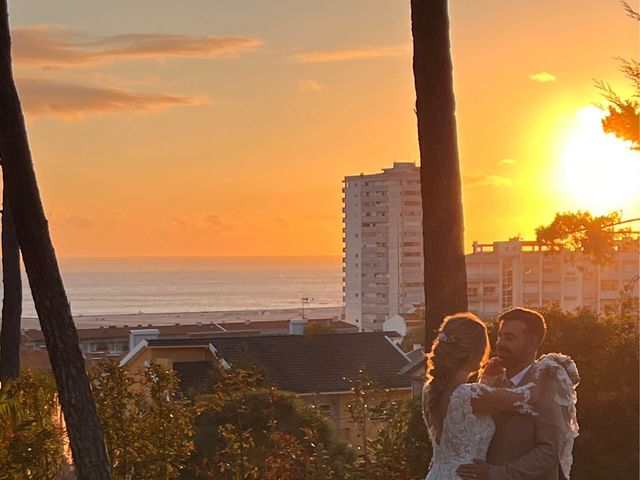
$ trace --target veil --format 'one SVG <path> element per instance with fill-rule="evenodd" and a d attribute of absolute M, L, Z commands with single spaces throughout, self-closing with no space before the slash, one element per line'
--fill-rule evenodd
<path fill-rule="evenodd" d="M 537 420 L 553 426 L 556 436 L 556 443 L 558 447 L 558 458 L 564 475 L 568 480 L 573 461 L 572 451 L 575 438 L 578 436 L 579 429 L 576 412 L 577 395 L 575 389 L 580 380 L 576 365 L 570 357 L 556 353 L 552 353 L 541 356 L 534 366 L 534 379 L 535 384 L 532 401 L 534 408 L 537 413 Z"/>

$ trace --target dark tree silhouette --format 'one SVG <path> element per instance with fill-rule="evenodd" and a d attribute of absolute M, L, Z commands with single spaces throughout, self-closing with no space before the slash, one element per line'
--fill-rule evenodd
<path fill-rule="evenodd" d="M 547 246 L 552 251 L 558 252 L 563 251 L 568 254 L 570 259 L 578 252 L 588 256 L 595 264 L 606 265 L 613 260 L 617 242 L 622 240 L 633 243 L 633 238 L 638 236 L 631 230 L 622 226 L 640 221 L 640 218 L 622 220 L 621 212 L 613 212 L 605 215 L 595 216 L 586 211 L 556 213 L 554 220 L 548 225 L 543 225 L 536 228 L 537 241 L 542 245 Z"/>
<path fill-rule="evenodd" d="M 625 59 L 617 57 L 621 71 L 630 82 L 633 88 L 634 92 L 631 98 L 624 99 L 617 94 L 609 84 L 599 80 L 595 82 L 596 86 L 601 92 L 603 96 L 609 103 L 607 115 L 602 120 L 603 130 L 608 133 L 612 133 L 619 138 L 631 142 L 631 149 L 640 150 L 640 63 L 634 59 Z M 627 2 L 623 1 L 621 3 L 628 17 L 640 23 L 640 13 L 636 12 Z"/>
<path fill-rule="evenodd" d="M 448 0 L 411 0 L 413 43 L 414 47 L 413 66 L 416 94 L 416 107 L 421 164 L 421 177 L 425 271 L 425 345 L 430 345 L 435 331 L 439 326 L 444 316 L 468 309 L 463 237 L 463 219 L 460 169 L 458 155 L 453 74 L 449 32 Z"/>
<path fill-rule="evenodd" d="M 89 384 L 69 303 L 64 289 L 39 192 L 23 115 L 13 76 L 11 54 L 11 41 L 7 0 L 0 0 L 0 154 L 4 186 L 13 217 L 16 231 L 35 305 L 44 335 L 66 422 L 78 478 L 85 480 L 110 479 L 110 469 L 102 432 Z"/>
<path fill-rule="evenodd" d="M 21 334 L 20 329 L 22 309 L 22 287 L 20 267 L 20 253 L 11 211 L 6 197 L 6 190 L 3 191 L 2 230 L 1 236 L 2 252 L 3 295 L 2 312 L 2 325 L 0 331 L 0 382 L 4 382 L 9 379 L 17 379 L 20 373 L 20 346 Z"/>

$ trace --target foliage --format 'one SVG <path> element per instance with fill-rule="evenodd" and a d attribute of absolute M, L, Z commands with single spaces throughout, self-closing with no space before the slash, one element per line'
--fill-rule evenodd
<path fill-rule="evenodd" d="M 367 373 L 361 370 L 355 378 L 347 379 L 354 396 L 353 401 L 347 406 L 351 420 L 357 431 L 361 444 L 357 446 L 358 458 L 348 473 L 347 478 L 355 480 L 363 479 L 370 480 L 406 480 L 425 476 L 431 456 L 431 451 L 419 404 L 412 400 L 407 401 L 394 399 L 389 395 L 389 391 L 381 390 L 370 378 Z"/>
<path fill-rule="evenodd" d="M 193 407 L 178 398 L 176 376 L 153 363 L 136 377 L 130 377 L 114 363 L 100 363 L 91 369 L 92 385 L 113 468 L 114 479 L 288 480 L 306 479 L 313 480 L 405 480 L 425 477 L 431 457 L 431 449 L 418 402 L 393 399 L 391 392 L 379 389 L 363 370 L 349 380 L 354 396 L 349 406 L 349 416 L 360 437 L 354 452 L 337 440 L 327 419 L 314 409 L 303 405 L 294 395 L 271 388 L 258 370 L 233 370 L 215 372 L 216 381 L 211 392 L 198 398 Z M 540 352 L 560 352 L 573 356 L 580 369 L 583 381 L 578 388 L 578 412 L 581 431 L 575 446 L 572 479 L 638 478 L 639 420 L 638 301 L 621 297 L 620 305 L 609 314 L 599 316 L 587 310 L 564 312 L 554 305 L 543 311 L 550 329 Z M 58 411 L 51 377 L 27 372 L 19 381 L 3 387 L 2 391 L 19 401 L 24 421 L 15 427 L 5 427 L 0 433 L 0 477 L 10 479 L 52 479 L 64 468 L 63 431 L 55 416 Z"/>
<path fill-rule="evenodd" d="M 142 408 L 141 396 L 135 394 L 132 388 L 133 380 L 124 369 L 119 367 L 115 362 L 104 361 L 98 363 L 90 369 L 89 374 L 98 414 L 102 424 L 109 457 L 111 462 L 112 474 L 114 479 L 125 479 L 133 472 L 140 461 L 139 457 L 140 453 L 138 445 L 142 426 L 137 413 Z"/>
<path fill-rule="evenodd" d="M 105 433 L 105 440 L 112 464 L 113 480 L 134 478 L 142 480 L 161 479 L 166 480 L 178 478 L 193 449 L 193 413 L 189 403 L 178 398 L 178 381 L 174 372 L 154 363 L 147 366 L 135 377 L 131 377 L 123 368 L 112 362 L 99 362 L 89 371 L 98 413 Z"/>
<path fill-rule="evenodd" d="M 425 341 L 425 326 L 420 326 L 420 327 L 408 330 L 408 331 L 401 343 L 401 348 L 406 352 L 410 352 L 414 349 L 414 345 L 424 345 Z"/>
<path fill-rule="evenodd" d="M 607 133 L 612 133 L 622 140 L 631 141 L 633 150 L 640 150 L 640 104 L 637 100 L 624 99 L 620 98 L 612 89 L 609 84 L 597 83 L 597 87 L 601 90 L 604 97 L 611 104 L 607 108 L 607 114 L 602 120 L 603 130 Z M 640 64 L 635 62 L 631 64 L 625 64 L 625 68 L 633 68 L 636 74 L 640 74 Z"/>
<path fill-rule="evenodd" d="M 344 444 L 337 442 L 331 425 L 319 412 L 305 406 L 292 394 L 281 392 L 267 385 L 262 375 L 256 370 L 235 369 L 220 373 L 212 393 L 198 397 L 195 438 L 196 452 L 191 460 L 188 474 L 183 478 L 222 479 L 226 480 L 245 479 L 290 479 L 307 478 L 311 480 L 334 478 L 344 478 L 341 472 L 349 457 Z"/>
<path fill-rule="evenodd" d="M 13 428 L 21 422 L 22 418 L 22 411 L 14 396 L 9 393 L 7 383 L 5 383 L 5 388 L 0 382 L 0 432 L 4 432 L 6 429 Z"/>
<path fill-rule="evenodd" d="M 608 263 L 612 258 L 618 238 L 629 238 L 629 232 L 625 230 L 615 230 L 615 225 L 621 222 L 621 215 L 619 211 L 600 216 L 594 216 L 587 211 L 578 211 L 574 213 L 570 212 L 557 213 L 552 223 L 546 226 L 541 226 L 536 229 L 536 233 L 538 241 L 549 247 L 551 251 L 566 251 L 570 256 L 575 252 L 580 252 L 590 257 L 598 264 Z"/>
<path fill-rule="evenodd" d="M 317 335 L 332 334 L 337 333 L 336 329 L 329 325 L 318 322 L 310 323 L 305 325 L 304 330 L 304 335 Z"/>
<path fill-rule="evenodd" d="M 604 98 L 609 102 L 608 113 L 602 121 L 603 128 L 605 132 L 614 134 L 621 139 L 631 141 L 633 150 L 640 150 L 640 64 L 637 60 L 618 58 L 621 72 L 631 82 L 634 93 L 632 99 L 623 99 L 615 92 L 609 84 L 601 81 L 596 81 L 596 86 L 601 92 Z M 634 20 L 640 23 L 640 14 L 636 11 L 626 2 L 621 2 L 628 16 Z"/>
<path fill-rule="evenodd" d="M 381 417 L 384 422 L 384 427 L 379 430 L 377 434 L 368 444 L 369 456 L 371 462 L 368 473 L 368 478 L 380 480 L 392 479 L 403 480 L 410 480 L 414 478 L 408 464 L 406 456 L 409 413 L 410 404 L 406 402 L 390 401 L 382 405 Z"/>
<path fill-rule="evenodd" d="M 408 402 L 408 407 L 405 411 L 407 415 L 406 426 L 405 446 L 404 455 L 408 467 L 414 478 L 425 478 L 432 458 L 432 448 L 424 421 L 422 410 L 421 401 L 417 399 L 413 399 Z"/>
<path fill-rule="evenodd" d="M 20 480 L 32 479 L 37 480 L 55 479 L 63 470 L 66 464 L 64 453 L 64 434 L 55 384 L 50 374 L 26 370 L 17 380 L 9 382 L 1 391 L 18 404 L 21 420 L 17 422 L 4 422 L 0 435 L 0 470 L 2 478 Z"/>
<path fill-rule="evenodd" d="M 582 381 L 578 388 L 578 417 L 581 431 L 574 448 L 574 468 L 570 477 L 574 480 L 583 480 L 617 478 L 639 478 L 638 464 L 639 436 L 639 379 L 638 310 L 628 309 L 621 314 L 600 317 L 587 310 L 581 310 L 573 313 L 563 312 L 556 306 L 543 311 L 550 331 L 543 345 L 543 352 L 561 352 L 572 356 L 582 373 Z"/>

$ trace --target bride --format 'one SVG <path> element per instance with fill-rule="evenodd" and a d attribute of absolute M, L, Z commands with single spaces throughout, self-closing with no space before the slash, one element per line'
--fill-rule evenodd
<path fill-rule="evenodd" d="M 461 478 L 456 472 L 462 464 L 473 464 L 477 460 L 485 460 L 489 446 L 495 431 L 495 424 L 491 416 L 503 412 L 516 412 L 526 415 L 539 416 L 539 420 L 552 422 L 559 427 L 558 459 L 566 459 L 562 467 L 567 479 L 571 464 L 570 452 L 578 429 L 575 419 L 575 396 L 572 384 L 565 370 L 567 364 L 575 366 L 569 358 L 558 354 L 545 355 L 534 364 L 534 382 L 515 388 L 493 388 L 488 384 L 500 384 L 505 372 L 497 361 L 490 362 L 483 373 L 481 383 L 467 383 L 470 377 L 488 362 L 490 349 L 488 334 L 485 324 L 470 312 L 449 316 L 444 320 L 427 359 L 427 380 L 423 392 L 423 412 L 433 449 L 433 457 L 427 480 L 456 480 Z M 558 415 L 556 408 L 547 408 L 557 394 L 563 401 L 564 414 Z M 568 466 L 566 458 L 567 448 L 569 452 Z"/>

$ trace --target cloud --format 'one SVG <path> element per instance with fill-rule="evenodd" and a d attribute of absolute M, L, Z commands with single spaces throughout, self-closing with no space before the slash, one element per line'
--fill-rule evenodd
<path fill-rule="evenodd" d="M 220 216 L 212 214 L 207 214 L 204 219 L 204 223 L 209 226 L 216 230 L 231 230 L 232 228 L 231 226 L 223 221 Z"/>
<path fill-rule="evenodd" d="M 500 187 L 504 186 L 509 187 L 513 186 L 513 181 L 509 178 L 503 177 L 496 175 L 491 175 L 483 173 L 478 173 L 474 174 L 463 174 L 462 178 L 463 180 L 463 184 L 469 187 L 478 186 L 491 186 Z"/>
<path fill-rule="evenodd" d="M 530 75 L 530 79 L 533 81 L 541 83 L 554 82 L 556 81 L 556 77 L 552 74 L 547 72 L 541 72 Z"/>
<path fill-rule="evenodd" d="M 318 82 L 314 80 L 298 80 L 298 91 L 302 93 L 308 93 L 319 92 L 325 90 L 324 86 Z"/>
<path fill-rule="evenodd" d="M 263 45 L 263 41 L 255 38 L 178 35 L 153 33 L 145 34 L 128 34 L 105 36 L 92 36 L 67 27 L 54 25 L 35 25 L 13 29 L 13 40 L 13 57 L 17 65 L 46 67 L 51 68 L 76 67 L 111 61 L 149 58 L 153 59 L 176 58 L 200 58 L 235 57 L 252 51 Z"/>
<path fill-rule="evenodd" d="M 287 229 L 289 226 L 288 222 L 284 219 L 280 217 L 276 217 L 275 220 L 276 225 L 280 228 L 283 229 Z"/>
<path fill-rule="evenodd" d="M 103 114 L 127 111 L 146 112 L 160 111 L 170 107 L 184 105 L 197 105 L 205 102 L 206 98 L 199 97 L 142 93 L 115 88 L 110 88 L 73 84 L 44 79 L 23 78 L 17 80 L 22 102 L 26 112 L 33 115 L 49 115 L 73 118 L 81 118 L 87 113 Z"/>
<path fill-rule="evenodd" d="M 387 46 L 367 47 L 348 49 L 322 50 L 300 52 L 290 55 L 287 59 L 299 63 L 322 63 L 366 59 L 370 59 L 403 55 L 411 52 L 411 45 L 406 44 L 395 46 Z"/>
<path fill-rule="evenodd" d="M 90 218 L 78 215 L 72 214 L 58 214 L 54 212 L 49 212 L 49 221 L 54 225 L 60 227 L 72 227 L 82 229 L 89 229 L 97 226 L 97 222 Z"/>
<path fill-rule="evenodd" d="M 213 231 L 221 232 L 224 231 L 230 231 L 234 229 L 233 225 L 223 220 L 219 215 L 208 212 L 197 210 L 183 217 L 172 217 L 170 220 L 171 223 L 181 228 L 187 228 L 198 233 L 207 233 Z"/>
<path fill-rule="evenodd" d="M 507 158 L 500 160 L 498 163 L 499 166 L 506 165 L 512 165 L 516 164 L 516 160 L 508 158 Z"/>

